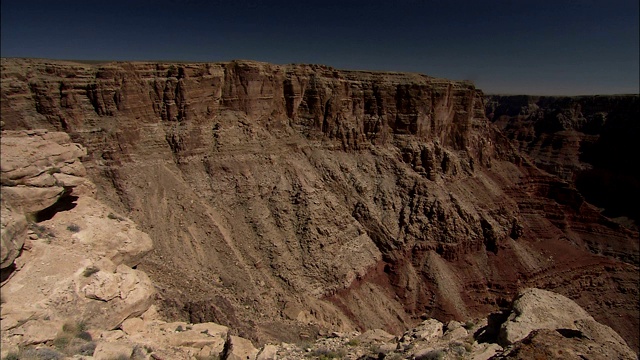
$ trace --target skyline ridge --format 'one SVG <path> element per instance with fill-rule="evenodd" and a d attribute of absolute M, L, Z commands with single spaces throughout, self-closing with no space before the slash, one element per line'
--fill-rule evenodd
<path fill-rule="evenodd" d="M 405 0 L 393 2 L 355 0 L 345 1 L 334 0 L 299 2 L 276 0 L 206 1 L 202 0 L 160 1 L 139 0 L 131 1 L 115 0 L 107 4 L 95 1 L 6 0 L 1 2 L 1 56 L 92 60 L 107 59 L 133 61 L 155 59 L 216 62 L 232 59 L 250 59 L 278 64 L 297 63 L 324 64 L 335 68 L 422 73 L 441 78 L 470 80 L 486 91 L 495 93 L 569 94 L 640 93 L 640 4 L 636 0 L 584 1 L 559 0 L 521 1 L 495 0 L 480 3 L 469 0 L 455 0 L 446 2 Z"/>
<path fill-rule="evenodd" d="M 122 62 L 127 63 L 164 63 L 189 64 L 220 63 L 240 62 L 244 61 L 249 62 L 255 62 L 280 66 L 295 65 L 307 65 L 326 66 L 339 71 L 368 72 L 382 73 L 415 74 L 445 80 L 460 82 L 469 82 L 478 90 L 482 91 L 484 95 L 491 96 L 518 96 L 541 97 L 574 97 L 572 98 L 599 96 L 640 96 L 640 92 L 616 93 L 565 94 L 559 93 L 554 94 L 526 93 L 494 92 L 487 91 L 481 87 L 472 80 L 466 79 L 456 79 L 434 76 L 425 73 L 408 71 L 384 70 L 355 69 L 341 68 L 337 68 L 330 65 L 315 63 L 290 63 L 282 64 L 265 61 L 249 59 L 238 59 L 211 61 L 170 60 L 155 60 L 151 59 L 145 60 L 96 59 L 62 59 L 50 58 L 28 57 L 8 57 L 2 56 L 2 58 L 11 59 L 24 59 L 42 61 L 50 61 L 71 62 L 93 66 L 97 65 Z"/>

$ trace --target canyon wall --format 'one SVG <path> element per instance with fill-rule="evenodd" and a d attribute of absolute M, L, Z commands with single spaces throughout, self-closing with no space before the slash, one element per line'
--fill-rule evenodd
<path fill-rule="evenodd" d="M 211 321 L 238 328 L 240 335 L 262 341 L 267 339 L 308 338 L 321 329 L 345 330 L 379 328 L 398 333 L 427 316 L 445 320 L 481 316 L 509 302 L 518 289 L 531 285 L 554 290 L 575 300 L 598 320 L 613 327 L 638 351 L 638 231 L 606 218 L 577 191 L 571 182 L 540 169 L 486 118 L 483 94 L 471 85 L 415 74 L 344 71 L 316 65 L 276 65 L 246 61 L 210 64 L 111 63 L 94 65 L 44 60 L 2 59 L 1 108 L 3 129 L 47 129 L 64 131 L 88 150 L 83 161 L 100 199 L 135 221 L 154 240 L 154 249 L 138 266 L 156 283 L 161 309 L 168 317 L 196 322 Z"/>
<path fill-rule="evenodd" d="M 563 97 L 513 96 L 488 96 L 486 108 L 487 116 L 514 142 L 521 152 L 528 154 L 537 166 L 574 184 L 589 202 L 604 209 L 604 214 L 636 230 L 640 221 L 640 213 L 637 205 L 640 201 L 640 168 L 635 157 L 637 140 L 640 136 L 640 95 L 627 95 Z"/>

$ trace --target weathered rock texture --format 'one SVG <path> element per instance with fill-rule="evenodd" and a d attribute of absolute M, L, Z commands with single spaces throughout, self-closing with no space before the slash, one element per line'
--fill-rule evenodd
<path fill-rule="evenodd" d="M 294 343 L 267 344 L 257 347 L 249 340 L 233 335 L 234 330 L 214 323 L 168 322 L 158 319 L 158 314 L 153 306 L 139 317 L 129 318 L 116 330 L 91 329 L 80 334 L 71 326 L 64 327 L 54 341 L 20 348 L 3 346 L 2 353 L 19 358 L 94 359 L 164 359 L 187 360 L 195 359 L 250 360 L 292 360 L 337 358 L 350 360 L 377 359 L 471 359 L 476 360 L 499 359 L 585 359 L 602 360 L 609 359 L 632 360 L 637 356 L 612 329 L 593 320 L 574 302 L 557 294 L 536 289 L 529 289 L 519 294 L 511 309 L 507 309 L 509 320 L 502 327 L 512 327 L 514 319 L 528 328 L 508 345 L 495 343 L 497 339 L 483 336 L 491 326 L 501 327 L 484 319 L 468 320 L 463 324 L 454 320 L 444 324 L 434 319 L 428 319 L 397 337 L 381 329 L 375 329 L 364 332 L 332 332 L 312 341 L 308 340 Z M 547 317 L 540 323 L 540 314 L 551 310 L 558 322 Z M 562 309 L 569 310 L 566 314 L 558 315 Z M 65 343 L 61 342 L 62 337 L 69 340 Z"/>
<path fill-rule="evenodd" d="M 39 131 L 3 131 L 0 139 L 2 187 L 2 285 L 1 330 L 2 348 L 18 345 L 23 346 L 51 342 L 60 334 L 64 323 L 81 323 L 93 328 L 114 329 L 129 317 L 140 315 L 153 304 L 155 290 L 146 273 L 133 269 L 152 248 L 151 239 L 128 219 L 115 215 L 111 209 L 92 197 L 95 186 L 84 177 L 85 170 L 78 158 L 86 153 L 82 146 L 72 143 L 66 133 Z"/>
<path fill-rule="evenodd" d="M 34 60 L 2 59 L 2 122 L 5 129 L 40 128 L 63 130 L 87 148 L 86 167 L 101 199 L 131 218 L 155 240 L 155 249 L 139 265 L 158 286 L 165 315 L 194 322 L 216 322 L 238 329 L 239 335 L 259 340 L 312 337 L 318 328 L 353 330 L 379 327 L 396 334 L 425 316 L 446 320 L 485 314 L 506 303 L 521 286 L 551 288 L 576 300 L 597 319 L 617 329 L 637 350 L 638 326 L 638 233 L 605 218 L 571 184 L 534 166 L 486 119 L 483 94 L 468 83 L 453 82 L 415 74 L 357 72 L 312 65 L 281 66 L 245 61 L 211 64 L 114 63 L 95 65 Z"/>
<path fill-rule="evenodd" d="M 511 139 L 522 152 L 529 155 L 537 166 L 574 184 L 588 201 L 604 209 L 604 213 L 631 227 L 637 228 L 640 223 L 640 212 L 637 205 L 640 201 L 640 168 L 634 155 L 637 151 L 636 141 L 640 136 L 640 95 L 618 95 L 614 96 L 550 97 L 518 96 L 488 96 L 486 107 L 487 116 Z"/>
<path fill-rule="evenodd" d="M 91 192 L 93 185 L 82 177 L 87 173 L 78 158 L 87 154 L 84 148 L 70 142 L 69 135 L 65 133 L 49 133 L 45 130 L 17 132 L 2 134 L 2 149 L 0 161 L 0 174 L 2 206 L 2 251 L 0 268 L 5 269 L 12 265 L 23 245 L 27 229 L 26 214 L 34 217 L 37 212 L 53 206 L 59 199 L 75 190 L 74 195 L 84 192 Z"/>
<path fill-rule="evenodd" d="M 512 306 L 511 313 L 506 322 L 501 325 L 500 332 L 500 340 L 503 345 L 513 345 L 500 359 L 527 359 L 541 357 L 552 359 L 579 359 L 583 358 L 596 359 L 634 359 L 638 356 L 629 348 L 624 340 L 608 326 L 598 323 L 583 309 L 577 304 L 564 296 L 543 290 L 531 288 L 520 292 Z"/>
<path fill-rule="evenodd" d="M 579 334 L 573 337 L 588 338 L 602 343 L 613 344 L 622 348 L 626 348 L 626 343 L 612 329 L 598 323 L 583 309 L 573 301 L 561 295 L 545 290 L 530 288 L 519 293 L 512 306 L 511 314 L 505 323 L 500 328 L 500 339 L 503 344 L 511 345 L 527 337 L 532 331 L 541 329 L 560 330 L 560 333 Z M 632 353 L 626 356 L 632 357 Z"/>

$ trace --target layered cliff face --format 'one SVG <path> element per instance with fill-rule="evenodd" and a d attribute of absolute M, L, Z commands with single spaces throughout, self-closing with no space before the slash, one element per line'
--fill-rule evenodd
<path fill-rule="evenodd" d="M 241 334 L 258 340 L 310 336 L 319 328 L 350 330 L 380 327 L 398 333 L 424 315 L 446 320 L 484 314 L 507 302 L 518 288 L 528 285 L 551 288 L 576 300 L 598 320 L 610 325 L 637 349 L 638 309 L 638 233 L 605 218 L 568 183 L 535 167 L 486 119 L 482 94 L 470 85 L 413 74 L 355 72 L 310 65 L 280 66 L 246 61 L 212 64 L 113 63 L 94 66 L 50 61 L 2 59 L 2 121 L 5 129 L 40 128 L 64 130 L 88 149 L 85 165 L 103 200 L 135 220 L 154 240 L 154 251 L 138 265 L 158 284 L 164 314 L 194 322 L 213 321 L 238 328 Z M 619 323 L 620 315 L 632 320 Z"/>
<path fill-rule="evenodd" d="M 640 200 L 640 171 L 633 155 L 636 151 L 636 142 L 640 135 L 640 95 L 615 95 L 610 96 L 552 97 L 514 96 L 490 96 L 487 100 L 487 115 L 518 147 L 524 153 L 529 154 L 537 166 L 574 184 L 588 201 L 604 209 L 605 214 L 628 226 L 636 229 L 640 223 L 640 214 L 637 205 Z"/>

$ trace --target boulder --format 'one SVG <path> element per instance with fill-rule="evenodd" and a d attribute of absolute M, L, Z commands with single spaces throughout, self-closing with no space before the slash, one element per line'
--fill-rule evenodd
<path fill-rule="evenodd" d="M 108 301 L 113 299 L 120 294 L 120 279 L 115 274 L 102 271 L 92 276 L 92 280 L 90 284 L 86 285 L 83 289 L 85 297 L 92 299 L 103 301 Z"/>
<path fill-rule="evenodd" d="M 95 187 L 91 182 L 83 178 L 86 172 L 79 159 L 87 154 L 86 149 L 80 145 L 71 142 L 68 133 L 51 133 L 46 130 L 25 130 L 23 131 L 3 131 L 3 135 L 0 141 L 0 148 L 2 155 L 0 162 L 0 177 L 2 185 L 2 201 L 20 213 L 32 213 L 40 211 L 56 203 L 60 197 L 71 192 L 73 188 L 78 188 L 78 192 L 94 195 Z"/>
<path fill-rule="evenodd" d="M 479 349 L 475 351 L 472 355 L 471 360 L 487 360 L 491 358 L 499 352 L 503 350 L 503 348 L 497 344 L 493 343 L 486 344 L 481 344 Z"/>
<path fill-rule="evenodd" d="M 462 327 L 463 325 L 461 322 L 453 320 L 450 320 L 446 325 L 446 332 Z"/>
<path fill-rule="evenodd" d="M 276 360 L 277 358 L 277 353 L 278 349 L 276 345 L 266 344 L 262 349 L 257 356 L 256 360 Z"/>
<path fill-rule="evenodd" d="M 136 334 L 137 333 L 141 333 L 145 331 L 145 324 L 144 320 L 138 317 L 133 317 L 135 318 L 130 318 L 124 321 L 121 326 L 122 331 L 123 331 L 128 335 Z"/>
<path fill-rule="evenodd" d="M 58 186 L 62 186 L 65 188 L 73 188 L 73 195 L 76 196 L 94 196 L 96 191 L 95 185 L 90 181 L 83 177 L 61 173 L 57 174 L 52 174 Z"/>
<path fill-rule="evenodd" d="M 443 324 L 439 321 L 435 319 L 429 319 L 422 322 L 415 330 L 415 336 L 419 339 L 427 341 L 441 337 L 443 334 Z"/>
<path fill-rule="evenodd" d="M 506 322 L 501 325 L 499 336 L 500 343 L 504 345 L 510 345 L 526 337 L 531 331 L 539 329 L 576 329 L 575 321 L 587 319 L 593 321 L 595 320 L 583 309 L 573 301 L 559 294 L 544 290 L 532 288 L 528 288 L 521 291 L 513 302 L 512 311 Z"/>
<path fill-rule="evenodd" d="M 193 324 L 192 329 L 194 331 L 207 334 L 211 336 L 219 336 L 225 338 L 227 337 L 229 331 L 228 327 L 216 323 L 209 322 L 203 323 Z"/>
<path fill-rule="evenodd" d="M 168 334 L 166 340 L 169 345 L 179 347 L 189 347 L 201 349 L 207 346 L 209 347 L 211 352 L 220 353 L 224 350 L 224 346 L 226 341 L 226 332 L 223 337 L 221 333 L 212 333 L 196 330 L 190 325 L 191 330 L 180 331 Z"/>
<path fill-rule="evenodd" d="M 590 338 L 580 331 L 565 329 L 539 329 L 533 331 L 524 339 L 512 345 L 506 353 L 494 357 L 491 359 L 546 359 L 553 360 L 576 359 L 605 360 L 617 359 L 620 360 L 636 360 L 637 356 L 628 346 L 615 342 L 599 341 Z"/>
<path fill-rule="evenodd" d="M 240 337 L 234 336 L 228 336 L 224 349 L 224 351 L 222 355 L 222 359 L 227 360 L 251 360 L 256 359 L 259 351 L 257 350 L 249 340 Z"/>
<path fill-rule="evenodd" d="M 129 318 L 141 315 L 150 307 L 154 299 L 155 290 L 151 281 L 144 272 L 129 268 L 128 266 L 122 264 L 118 266 L 116 273 L 104 277 L 112 279 L 104 282 L 99 278 L 92 282 L 84 289 L 84 293 L 88 298 L 101 300 L 103 301 L 92 301 L 86 304 L 86 313 L 91 315 L 89 323 L 99 328 L 114 329 L 118 327 L 125 320 Z M 99 272 L 93 276 L 103 273 Z M 104 288 L 99 287 L 104 284 Z"/>
<path fill-rule="evenodd" d="M 461 327 L 456 327 L 455 329 L 449 330 L 444 334 L 443 338 L 446 340 L 452 341 L 465 338 L 469 335 L 469 333 L 465 328 Z"/>
<path fill-rule="evenodd" d="M 11 181 L 20 182 L 37 176 L 44 172 L 53 173 L 59 172 L 68 164 L 73 164 L 88 153 L 83 146 L 72 142 L 68 134 L 59 132 L 50 132 L 44 129 L 36 130 L 4 131 L 0 145 L 2 149 L 2 159 L 0 159 L 0 172 L 4 185 Z"/>
<path fill-rule="evenodd" d="M 608 326 L 598 323 L 583 309 L 573 301 L 561 295 L 548 291 L 530 288 L 520 292 L 513 304 L 511 314 L 505 323 L 501 325 L 499 339 L 503 344 L 515 346 L 504 358 L 528 359 L 535 354 L 543 354 L 550 359 L 562 359 L 576 357 L 580 354 L 584 354 L 588 359 L 636 359 L 636 355 L 628 346 L 621 336 Z"/>
<path fill-rule="evenodd" d="M 134 345 L 122 342 L 99 342 L 97 345 L 93 355 L 93 360 L 106 360 L 119 359 L 123 358 L 127 359 L 131 358 L 134 351 Z"/>
<path fill-rule="evenodd" d="M 21 330 L 22 336 L 21 345 L 27 345 L 38 344 L 53 340 L 56 338 L 61 329 L 60 324 L 48 321 L 30 321 L 23 325 Z"/>

